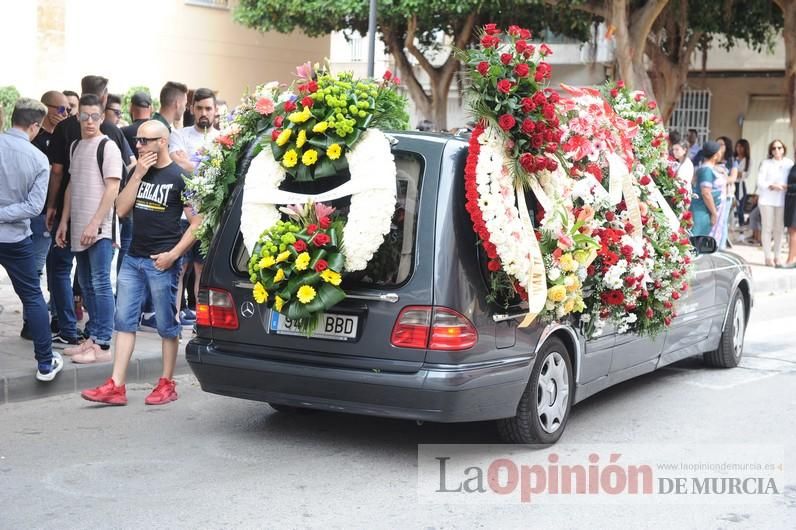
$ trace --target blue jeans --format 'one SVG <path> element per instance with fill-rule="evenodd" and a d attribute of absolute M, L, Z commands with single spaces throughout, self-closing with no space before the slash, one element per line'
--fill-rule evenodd
<path fill-rule="evenodd" d="M 89 320 L 86 325 L 86 330 L 93 341 L 101 346 L 110 345 L 113 331 L 114 309 L 114 299 L 110 277 L 110 272 L 113 254 L 112 239 L 103 238 L 98 240 L 90 247 L 83 251 L 75 253 L 77 260 L 77 272 L 85 306 L 89 314 Z"/>
<path fill-rule="evenodd" d="M 33 246 L 35 269 L 39 279 L 43 273 L 48 254 L 50 248 L 51 238 L 50 234 L 46 227 L 45 215 L 43 214 L 30 219 L 30 226 L 32 233 L 31 237 Z M 27 323 L 28 319 L 23 310 L 23 321 Z"/>
<path fill-rule="evenodd" d="M 51 241 L 51 235 L 46 226 L 45 214 L 30 219 L 30 226 L 32 233 L 32 241 L 34 248 L 35 269 L 39 276 L 43 273 L 50 247 Z"/>
<path fill-rule="evenodd" d="M 117 277 L 124 259 L 127 254 L 132 241 L 133 229 L 133 223 L 131 215 L 127 215 L 129 217 L 119 218 L 120 246 L 117 258 L 116 269 Z"/>
<path fill-rule="evenodd" d="M 33 338 L 35 358 L 40 363 L 46 363 L 52 361 L 52 347 L 47 307 L 41 291 L 39 277 L 36 271 L 34 246 L 31 238 L 29 237 L 19 242 L 13 243 L 0 243 L 0 266 L 4 267 L 12 283 L 13 288 L 23 304 L 23 311 L 28 320 L 29 329 Z"/>
<path fill-rule="evenodd" d="M 74 260 L 74 256 L 68 244 L 65 248 L 59 248 L 53 241 L 47 260 L 47 270 L 51 299 L 58 321 L 60 334 L 64 337 L 77 338 L 77 321 L 74 306 L 74 299 L 71 274 Z"/>
<path fill-rule="evenodd" d="M 172 338 L 179 337 L 181 328 L 176 316 L 176 292 L 181 263 L 178 259 L 170 268 L 164 271 L 157 270 L 152 259 L 128 255 L 125 258 L 117 279 L 117 292 L 115 326 L 117 331 L 133 333 L 137 331 L 146 288 L 149 288 L 153 305 L 158 333 L 162 338 Z"/>

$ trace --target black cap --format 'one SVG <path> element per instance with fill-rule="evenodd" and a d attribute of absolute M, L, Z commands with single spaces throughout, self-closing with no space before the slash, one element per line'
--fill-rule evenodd
<path fill-rule="evenodd" d="M 143 92 L 136 92 L 131 99 L 131 104 L 134 106 L 144 108 L 149 108 L 152 104 L 151 98 L 147 93 Z"/>
<path fill-rule="evenodd" d="M 701 151 L 701 155 L 705 160 L 709 159 L 715 155 L 721 148 L 721 144 L 715 141 L 708 141 L 703 144 Z"/>

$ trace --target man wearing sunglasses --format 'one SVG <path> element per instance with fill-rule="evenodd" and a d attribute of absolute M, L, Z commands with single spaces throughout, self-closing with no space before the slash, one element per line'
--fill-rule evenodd
<path fill-rule="evenodd" d="M 122 110 L 121 109 L 121 99 L 118 95 L 108 94 L 107 101 L 105 108 L 105 122 L 118 127 L 121 119 Z"/>
<path fill-rule="evenodd" d="M 183 203 L 182 194 L 185 188 L 181 168 L 169 157 L 169 131 L 160 121 L 152 120 L 140 125 L 136 139 L 138 146 L 139 160 L 129 182 L 117 199 L 118 214 L 122 216 L 133 215 L 135 228 L 130 250 L 123 263 L 118 278 L 115 322 L 116 336 L 114 365 L 112 375 L 105 383 L 96 388 L 83 391 L 81 395 L 86 400 L 115 405 L 127 404 L 125 384 L 128 365 L 134 349 L 145 285 L 149 287 L 154 303 L 157 330 L 162 339 L 163 373 L 154 389 L 145 400 L 146 405 L 162 405 L 177 399 L 173 374 L 179 346 L 180 325 L 176 317 L 177 282 L 180 269 L 180 259 L 195 241 L 195 232 L 202 220 L 193 211 L 191 205 Z M 179 223 L 182 212 L 189 219 L 190 229 L 183 231 Z"/>
<path fill-rule="evenodd" d="M 63 248 L 53 243 L 47 261 L 48 280 L 51 286 L 51 296 L 56 312 L 59 329 L 59 333 L 53 337 L 53 343 L 60 348 L 78 344 L 80 340 L 78 334 L 71 274 L 75 259 L 66 237 L 67 243 Z M 52 233 L 60 224 L 62 215 L 65 190 L 70 178 L 70 148 L 73 143 L 81 138 L 81 126 L 76 116 L 71 116 L 60 123 L 55 129 L 48 150 L 48 156 L 52 165 L 48 196 L 47 221 L 48 228 Z M 101 76 L 89 75 L 81 80 L 82 91 L 86 94 L 98 95 L 103 110 L 108 93 L 107 86 L 109 80 Z M 123 154 L 124 163 L 130 163 L 135 160 L 120 129 L 102 121 L 99 125 L 101 133 L 107 135 Z"/>
<path fill-rule="evenodd" d="M 118 194 L 122 171 L 121 154 L 117 146 L 101 132 L 100 126 L 104 119 L 100 98 L 93 94 L 87 94 L 81 97 L 78 116 L 82 134 L 81 140 L 70 145 L 70 180 L 65 192 L 63 215 L 56 234 L 56 244 L 62 248 L 66 246 L 66 238 L 70 238 L 70 246 L 77 259 L 77 274 L 89 317 L 86 328 L 90 336 L 82 345 L 65 349 L 63 354 L 72 356 L 73 363 L 107 362 L 111 360 L 110 347 L 113 330 L 114 301 L 110 275 L 113 247 L 112 233 L 114 220 L 113 205 Z M 102 165 L 98 161 L 98 151 L 102 152 Z M 69 227 L 72 234 L 66 235 Z"/>

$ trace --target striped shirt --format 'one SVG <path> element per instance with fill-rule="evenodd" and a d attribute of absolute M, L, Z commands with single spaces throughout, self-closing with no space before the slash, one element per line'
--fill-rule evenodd
<path fill-rule="evenodd" d="M 93 138 L 81 140 L 75 148 L 70 160 L 70 171 L 71 209 L 70 214 L 71 230 L 71 248 L 73 252 L 78 252 L 88 249 L 79 242 L 85 229 L 98 210 L 105 190 L 105 179 L 120 179 L 122 171 L 122 160 L 120 150 L 113 141 L 106 141 L 105 146 L 102 174 L 97 163 L 97 150 L 102 139 L 108 137 L 104 135 L 99 135 Z M 112 237 L 113 208 L 111 208 L 102 221 L 97 239 L 108 238 Z"/>

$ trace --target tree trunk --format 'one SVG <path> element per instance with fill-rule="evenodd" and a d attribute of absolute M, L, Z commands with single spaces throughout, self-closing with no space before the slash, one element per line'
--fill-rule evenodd
<path fill-rule="evenodd" d="M 783 31 L 786 51 L 785 78 L 785 87 L 788 105 L 790 119 L 790 123 L 793 134 L 794 142 L 796 142 L 796 0 L 778 0 L 778 4 L 783 11 L 784 19 L 784 29 Z"/>

